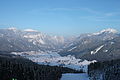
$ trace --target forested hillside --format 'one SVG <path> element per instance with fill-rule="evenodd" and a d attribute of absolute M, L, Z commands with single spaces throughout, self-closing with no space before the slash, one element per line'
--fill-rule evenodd
<path fill-rule="evenodd" d="M 99 80 L 97 79 L 104 80 L 120 80 L 120 76 L 119 78 L 120 74 L 120 60 L 113 60 L 111 61 L 100 62 L 92 63 L 88 66 L 88 73 L 91 78 L 90 80 Z"/>
<path fill-rule="evenodd" d="M 29 60 L 22 58 L 23 57 L 7 54 L 1 54 L 0 52 L 0 80 L 60 80 L 61 76 L 62 73 L 77 72 L 77 71 L 71 69 L 59 67 L 53 67 L 41 65 L 39 65 Z"/>

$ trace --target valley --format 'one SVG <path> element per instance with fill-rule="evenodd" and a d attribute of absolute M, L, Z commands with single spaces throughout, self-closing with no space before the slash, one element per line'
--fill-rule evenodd
<path fill-rule="evenodd" d="M 93 33 L 86 33 L 81 35 L 77 37 L 69 37 L 55 36 L 47 35 L 35 30 L 29 29 L 23 30 L 19 30 L 15 28 L 10 28 L 6 29 L 0 29 L 0 53 L 2 58 L 5 58 L 5 60 L 11 59 L 11 60 L 15 58 L 16 60 L 20 58 L 25 58 L 23 59 L 30 60 L 34 64 L 42 66 L 48 66 L 50 67 L 50 75 L 54 75 L 51 72 L 55 70 L 53 69 L 58 69 L 54 72 L 56 73 L 56 71 L 60 71 L 59 74 L 56 75 L 56 74 L 50 79 L 54 78 L 57 80 L 59 79 L 57 78 L 61 78 L 61 80 L 68 80 L 72 79 L 79 80 L 79 79 L 84 80 L 95 80 L 92 78 L 96 78 L 96 77 L 101 80 L 104 78 L 107 79 L 108 77 L 103 77 L 109 75 L 111 74 L 106 74 L 107 73 L 107 69 L 104 76 L 103 75 L 99 70 L 99 66 L 100 68 L 102 70 L 101 68 L 106 69 L 105 65 L 104 67 L 102 64 L 107 61 L 109 61 L 109 63 L 111 63 L 111 61 L 118 60 L 120 59 L 120 44 L 119 46 L 120 40 L 120 35 L 118 31 L 114 29 L 106 29 L 99 32 Z M 16 62 L 13 64 L 12 64 L 8 61 L 6 65 L 10 64 L 15 66 Z M 110 69 L 111 69 L 112 64 L 106 63 L 106 66 L 109 65 Z M 37 75 L 41 75 L 43 74 L 38 74 L 36 70 L 36 77 Z M 45 77 L 47 71 L 45 70 L 44 69 Z M 97 68 L 98 69 L 97 71 L 95 67 L 100 64 Z M 116 63 L 114 66 L 118 65 L 120 63 Z M 39 68 L 38 66 L 35 70 L 37 69 L 39 72 Z M 15 75 L 16 78 L 20 76 L 16 75 Z M 10 56 L 12 57 L 10 57 L 6 56 L 6 54 Z M 95 72 L 96 71 L 96 73 L 97 74 L 94 74 L 92 73 Z M 44 77 L 41 77 L 42 80 L 42 78 L 46 80 Z M 3 68 L 4 65 L 0 66 Z M 117 66 L 116 69 L 120 68 Z M 21 63 L 20 63 L 21 65 L 23 64 Z M 65 70 L 65 71 L 62 70 L 66 69 Z M 23 73 L 25 72 L 23 71 L 22 71 Z M 102 75 L 102 78 L 100 76 Z M 19 64 L 18 67 L 19 69 Z M 26 74 L 28 77 L 27 73 Z"/>
<path fill-rule="evenodd" d="M 87 72 L 87 68 L 90 63 L 92 63 L 96 62 L 96 60 L 90 61 L 85 60 L 77 59 L 73 56 L 70 55 L 66 56 L 63 57 L 59 55 L 60 54 L 53 52 L 55 53 L 51 52 L 38 52 L 32 51 L 30 52 L 12 52 L 11 54 L 19 55 L 30 60 L 31 60 L 36 63 L 44 65 L 54 66 L 65 67 L 80 71 L 85 72 Z"/>

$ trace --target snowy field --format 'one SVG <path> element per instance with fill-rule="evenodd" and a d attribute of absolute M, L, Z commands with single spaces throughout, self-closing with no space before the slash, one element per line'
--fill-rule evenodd
<path fill-rule="evenodd" d="M 67 74 L 62 74 L 62 76 L 61 80 L 89 80 L 89 78 L 87 74 L 88 73 L 78 73 L 80 74 L 76 73 L 78 74 L 74 73 L 65 73 Z"/>
<path fill-rule="evenodd" d="M 34 62 L 38 63 L 39 64 L 45 65 L 56 66 L 66 67 L 77 70 L 84 70 L 82 71 L 87 72 L 87 68 L 90 63 L 97 62 L 95 61 L 89 61 L 85 60 L 77 59 L 75 57 L 70 55 L 66 56 L 63 57 L 58 54 L 59 53 L 53 52 L 38 52 L 32 51 L 30 52 L 12 52 L 12 54 L 19 55 L 20 55 L 33 61 Z"/>

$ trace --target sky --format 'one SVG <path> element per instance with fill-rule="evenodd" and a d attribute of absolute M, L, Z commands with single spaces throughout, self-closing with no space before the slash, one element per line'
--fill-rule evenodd
<path fill-rule="evenodd" d="M 118 29 L 116 30 L 120 31 L 120 0 L 0 0 L 0 28 L 17 27 L 15 28 L 22 29 L 34 29 L 39 31 L 45 33 L 53 35 L 61 35 L 66 36 L 75 35 L 79 35 L 83 33 L 90 33 L 99 31 L 103 29 L 111 28 Z"/>

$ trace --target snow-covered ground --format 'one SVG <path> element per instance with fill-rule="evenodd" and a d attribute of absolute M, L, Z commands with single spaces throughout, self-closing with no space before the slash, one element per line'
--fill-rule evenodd
<path fill-rule="evenodd" d="M 96 54 L 100 49 L 104 47 L 104 45 L 101 46 L 95 49 L 95 51 L 91 51 L 91 54 Z"/>
<path fill-rule="evenodd" d="M 62 74 L 62 76 L 61 80 L 89 80 L 89 78 L 87 74 L 88 73 L 78 73 L 80 74 L 72 73 L 65 73 L 67 74 Z"/>
<path fill-rule="evenodd" d="M 45 52 L 38 52 L 32 51 L 30 52 L 12 52 L 12 54 L 20 55 L 33 61 L 34 62 L 38 63 L 39 64 L 45 65 L 56 66 L 66 67 L 77 70 L 84 70 L 82 71 L 87 72 L 87 68 L 90 63 L 94 62 L 96 61 L 89 61 L 85 60 L 77 59 L 73 56 L 70 55 L 66 56 L 63 57 L 58 54 L 59 53 L 47 51 Z"/>

